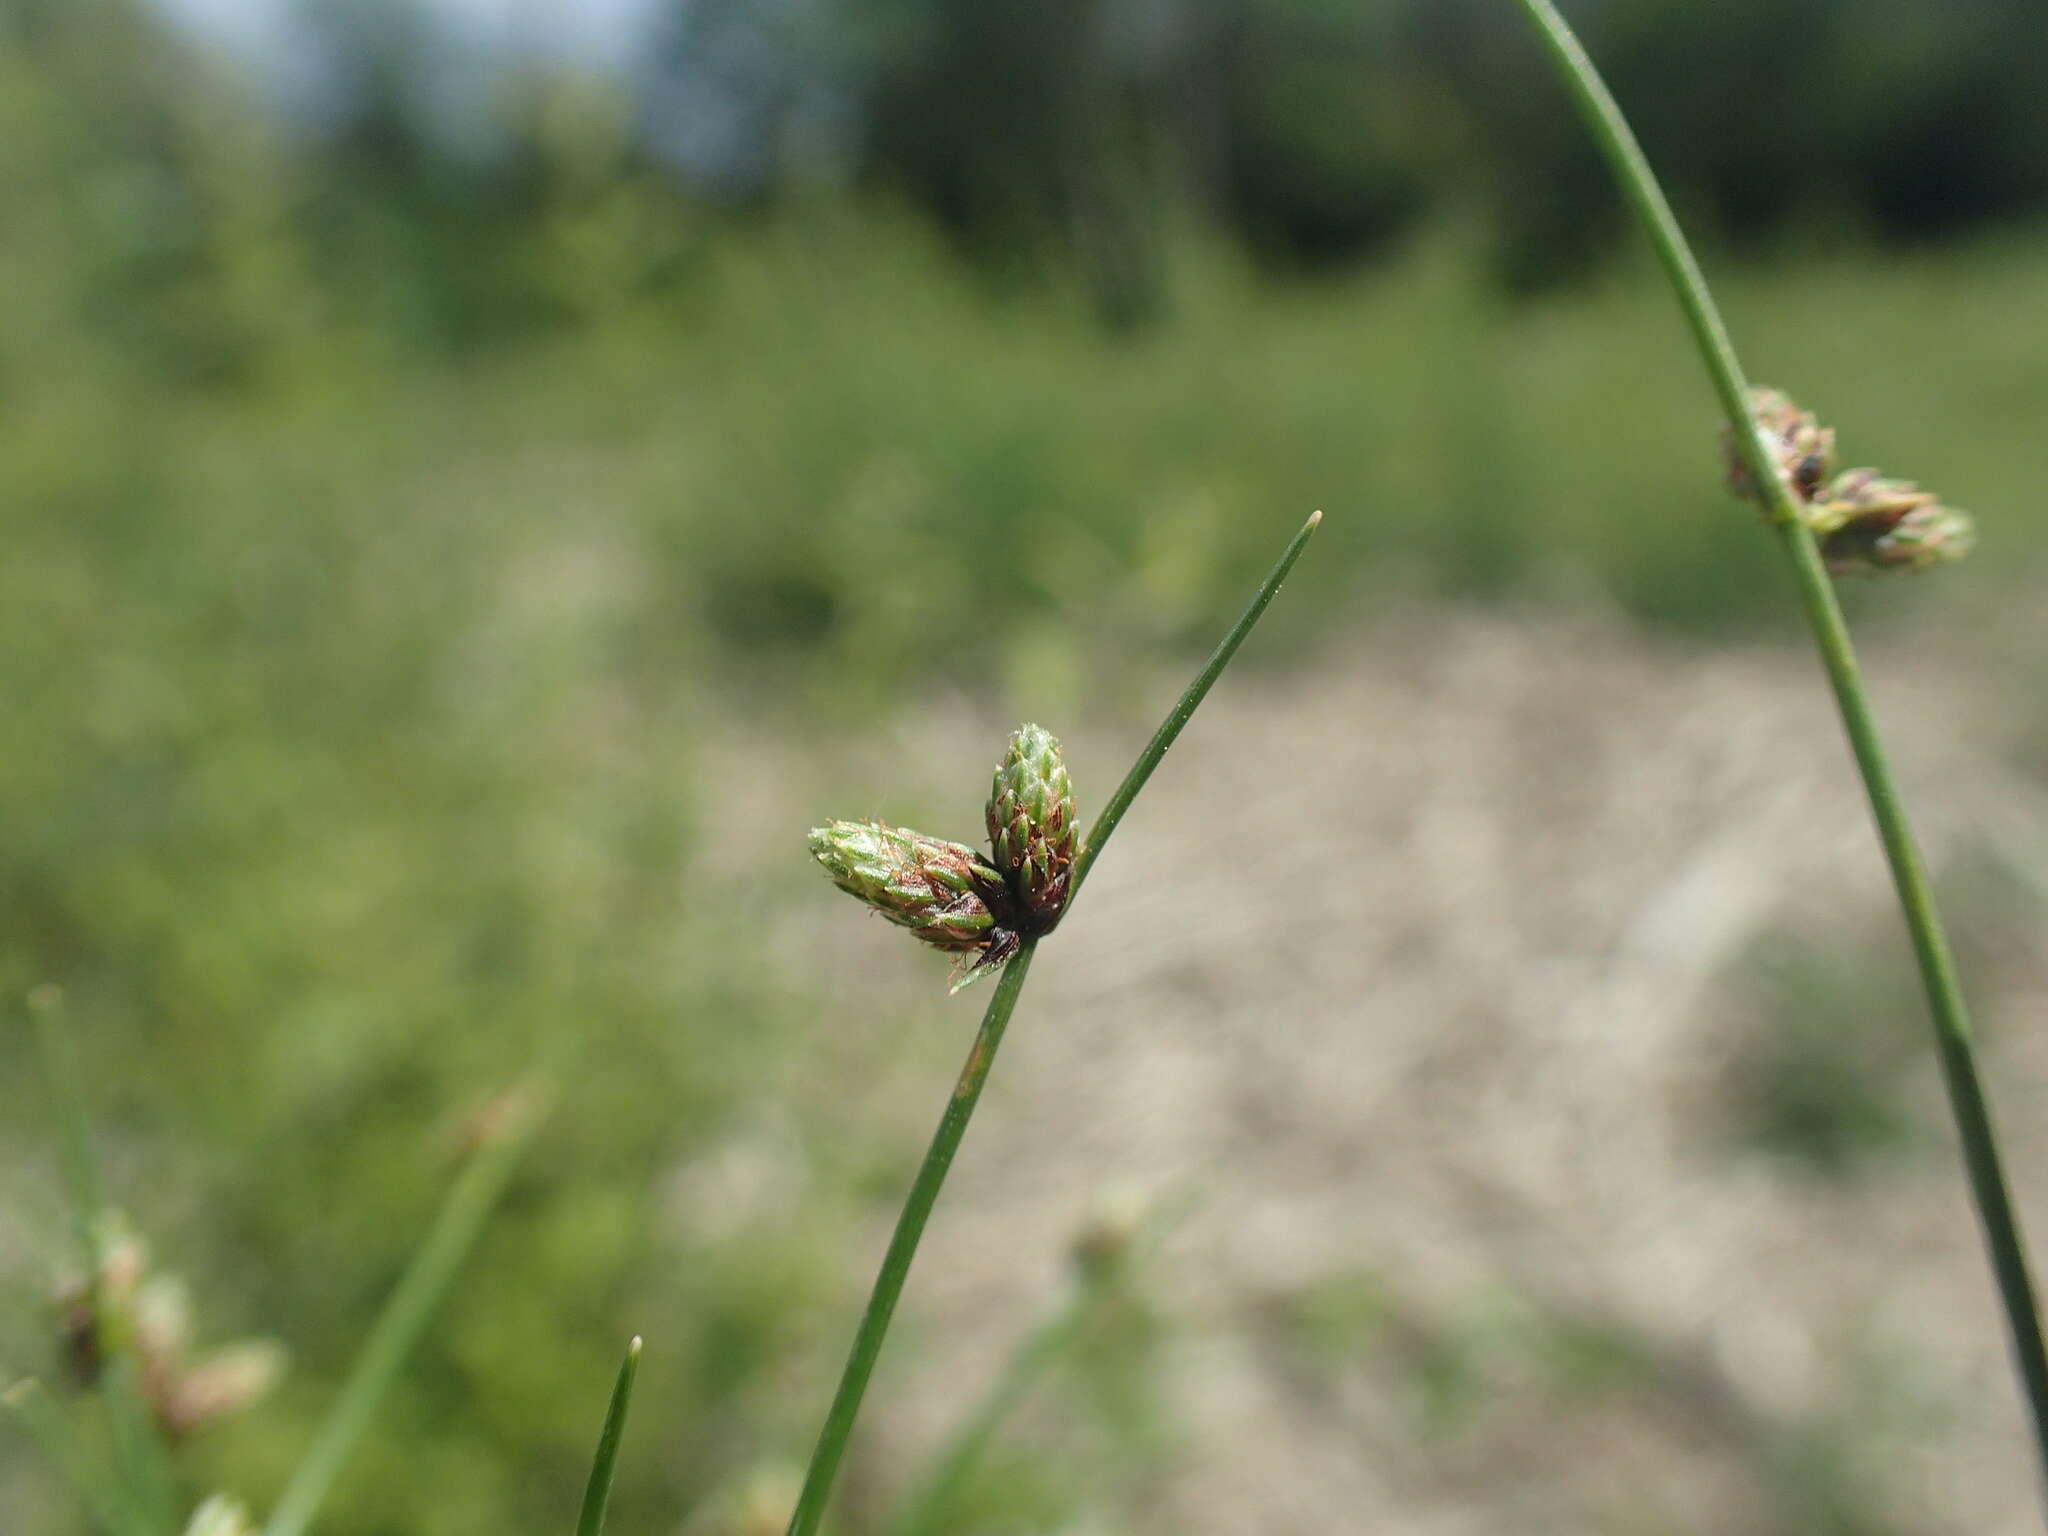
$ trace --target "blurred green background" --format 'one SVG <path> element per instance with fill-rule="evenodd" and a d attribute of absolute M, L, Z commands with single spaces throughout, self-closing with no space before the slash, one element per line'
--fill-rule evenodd
<path fill-rule="evenodd" d="M 966 1024 L 909 956 L 878 991 L 802 918 L 858 928 L 803 865 L 802 829 L 834 813 L 971 825 L 983 763 L 894 767 L 929 716 L 1088 721 L 1103 741 L 1133 741 L 1310 507 L 1330 518 L 1250 662 L 1284 676 L 1388 609 L 1441 604 L 1597 612 L 1662 646 L 1789 637 L 1787 586 L 1752 516 L 1718 486 L 1711 399 L 1669 305 L 1514 7 L 1489 0 L 648 0 L 604 6 L 6 0 L 0 20 L 0 995 L 62 985 L 120 1201 L 194 1291 L 205 1331 L 284 1337 L 295 1365 L 279 1396 L 182 1452 L 190 1487 L 267 1500 L 284 1478 L 455 1163 L 466 1117 L 538 1061 L 553 1074 L 558 1109 L 439 1326 L 344 1481 L 325 1530 L 450 1536 L 566 1528 L 623 1339 L 651 1339 L 614 1528 L 671 1531 L 763 1466 L 802 1460 L 873 1258 Z M 2039 607 L 2048 319 L 2048 115 L 2036 1 L 1748 0 L 1695 8 L 1612 0 L 1571 7 L 1706 254 L 1748 365 L 1838 422 L 1847 463 L 1880 462 L 1979 512 L 1987 556 L 1953 575 L 1850 593 L 1857 613 L 1903 633 Z M 1163 1452 L 1119 1352 L 1102 1348 L 1093 1464 L 1068 1447 L 1005 1462 L 960 1530 L 1138 1529 Z M 48 1125 L 20 1028 L 0 1035 L 0 1367 L 50 1370 L 49 1284 L 63 1244 Z M 707 1226 L 681 1187 L 738 1132 L 771 1124 L 786 1190 Z M 70 1531 L 69 1498 L 10 1440 L 0 1443 L 0 1525 Z M 885 1497 L 855 1479 L 846 1530 L 875 1530 Z M 1855 1513 L 1823 1525 L 1799 1492 L 1786 1529 L 1879 1530 Z M 1345 1291 L 1303 1314 L 1335 1328 L 1368 1304 Z M 1437 1339 L 1416 1368 L 1438 1383 L 1464 1345 Z M 1122 765 L 1086 765 L 1094 805 Z"/>

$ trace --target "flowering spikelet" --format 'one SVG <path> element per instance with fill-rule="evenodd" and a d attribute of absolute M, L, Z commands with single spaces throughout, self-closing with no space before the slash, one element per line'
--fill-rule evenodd
<path fill-rule="evenodd" d="M 1823 557 L 1832 573 L 1843 574 L 1916 569 L 1961 558 L 1974 545 L 1974 526 L 1967 513 L 1943 505 L 1937 496 L 1908 481 L 1885 477 L 1873 469 L 1854 469 L 1839 475 L 1809 511 L 1809 524 L 1820 538 Z"/>
<path fill-rule="evenodd" d="M 1788 396 L 1774 388 L 1752 388 L 1750 402 L 1751 420 L 1767 454 L 1800 502 L 1810 502 L 1835 467 L 1835 434 L 1832 428 L 1822 427 L 1813 413 L 1801 410 Z M 1725 426 L 1722 439 L 1729 487 L 1738 495 L 1754 498 L 1758 495 L 1746 462 Z"/>
<path fill-rule="evenodd" d="M 1041 727 L 1027 723 L 1012 735 L 1005 757 L 995 773 L 986 814 L 995 866 L 1007 881 L 1027 932 L 1046 933 L 1056 925 L 1066 905 L 1073 863 L 1079 848 L 1072 789 L 1059 742 Z"/>
<path fill-rule="evenodd" d="M 1751 412 L 1755 432 L 1798 505 L 1799 519 L 1818 541 L 1828 571 L 1838 575 L 1921 568 L 1962 558 L 1974 545 L 1975 528 L 1968 514 L 1943 505 L 1936 495 L 1909 481 L 1887 477 L 1875 469 L 1859 468 L 1834 475 L 1834 432 L 1777 390 L 1760 388 L 1751 391 Z M 1757 488 L 1725 427 L 1722 440 L 1731 487 L 1744 496 L 1757 496 Z"/>
<path fill-rule="evenodd" d="M 93 1278 L 72 1280 L 59 1295 L 59 1323 L 68 1359 L 83 1384 L 97 1383 L 105 1365 L 101 1346 L 111 1336 L 133 1354 L 141 1397 L 163 1433 L 175 1441 L 254 1404 L 272 1390 L 285 1371 L 285 1351 L 273 1339 L 242 1339 L 202 1355 L 194 1355 L 191 1298 L 180 1279 L 152 1268 L 145 1244 L 117 1217 L 110 1216 L 99 1229 L 99 1267 Z"/>
<path fill-rule="evenodd" d="M 926 943 L 957 956 L 975 956 L 972 971 L 998 966 L 1015 952 L 1019 939 L 1007 919 L 1011 904 L 1000 875 L 981 854 L 969 847 L 877 822 L 839 820 L 809 832 L 810 851 L 835 884 Z"/>

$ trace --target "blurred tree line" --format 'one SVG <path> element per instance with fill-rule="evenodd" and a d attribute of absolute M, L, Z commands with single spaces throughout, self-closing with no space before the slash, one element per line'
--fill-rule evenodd
<path fill-rule="evenodd" d="M 786 191 L 827 160 L 855 177 L 905 192 L 986 254 L 1052 245 L 1083 272 L 1113 310 L 1143 298 L 1163 225 L 1189 215 L 1288 265 L 1352 260 L 1376 254 L 1438 203 L 1479 203 L 1494 222 L 1502 276 L 1520 286 L 1581 274 L 1611 246 L 1621 226 L 1614 197 L 1515 5 L 1490 0 L 700 0 L 678 10 L 650 77 L 651 122 L 710 92 L 744 123 L 745 167 L 761 196 Z M 1706 232 L 1748 244 L 1836 228 L 1883 238 L 1932 238 L 2040 206 L 2048 187 L 2048 100 L 2034 73 L 2043 15 L 2034 0 L 1974 0 L 1938 7 L 1907 0 L 1724 0 L 1711 6 L 1596 0 L 1569 8 L 1675 195 Z"/>
<path fill-rule="evenodd" d="M 13 0 L 0 14 L 10 200 L 19 218 L 28 182 L 42 183 L 91 252 L 92 281 L 172 299 L 223 252 L 219 231 L 263 226 L 288 239 L 317 289 L 419 336 L 459 340 L 503 332 L 577 306 L 576 285 L 657 283 L 677 270 L 681 222 L 831 193 L 883 194 L 924 212 L 987 270 L 1078 278 L 1108 320 L 1139 320 L 1159 304 L 1167 242 L 1187 228 L 1224 236 L 1281 271 L 1373 259 L 1443 208 L 1483 218 L 1503 284 L 1521 290 L 1585 276 L 1615 247 L 1623 227 L 1613 195 L 1514 5 L 1490 0 L 669 0 L 622 72 L 576 79 L 565 60 L 458 31 L 445 12 L 415 0 L 301 0 L 270 78 L 233 84 L 143 0 Z M 2040 211 L 2048 197 L 2048 97 L 2037 80 L 2039 0 L 1724 0 L 1711 6 L 1584 0 L 1570 9 L 1695 231 L 1731 246 L 1930 240 Z M 200 358 L 234 334 L 208 316 Z"/>

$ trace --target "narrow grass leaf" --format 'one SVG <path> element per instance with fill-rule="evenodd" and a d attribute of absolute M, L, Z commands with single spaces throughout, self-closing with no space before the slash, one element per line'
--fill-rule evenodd
<path fill-rule="evenodd" d="M 1052 1364 L 1066 1351 L 1093 1298 L 1093 1291 L 1084 1287 L 1022 1339 L 985 1395 L 939 1453 L 925 1482 L 910 1500 L 902 1517 L 889 1530 L 889 1536 L 938 1536 L 972 1470 L 1004 1422 L 1009 1418 Z"/>
<path fill-rule="evenodd" d="M 637 1336 L 632 1339 L 619 1371 L 603 1424 L 577 1527 L 577 1536 L 602 1536 L 617 1456 L 642 1350 L 642 1339 Z"/>
<path fill-rule="evenodd" d="M 116 1471 L 127 1502 L 145 1522 L 142 1531 L 167 1536 L 175 1521 L 172 1482 L 163 1444 L 143 1396 L 127 1330 L 109 1327 L 102 1288 L 108 1211 L 89 1120 L 71 1060 L 62 991 L 53 985 L 32 991 L 29 1004 L 38 1063 L 56 1124 L 68 1209 L 83 1280 L 90 1293 L 95 1342 L 106 1364 L 99 1382 L 110 1421 Z"/>
<path fill-rule="evenodd" d="M 38 1380 L 21 1380 L 0 1396 L 0 1402 L 76 1491 L 90 1518 L 108 1536 L 144 1536 L 155 1529 L 147 1513 L 134 1503 L 127 1488 L 106 1469 L 95 1462 L 54 1400 Z"/>
<path fill-rule="evenodd" d="M 109 1422 L 115 1460 L 138 1508 L 147 1516 L 149 1530 L 167 1535 L 177 1527 L 174 1489 L 166 1449 L 141 1386 L 139 1369 L 131 1351 L 124 1346 L 109 1355 L 101 1375 L 101 1390 Z"/>
<path fill-rule="evenodd" d="M 459 1176 L 372 1329 L 336 1401 L 291 1478 L 265 1528 L 265 1536 L 302 1536 L 327 1496 L 338 1473 L 397 1376 L 505 1188 L 539 1116 L 531 1098 L 517 1094 Z"/>

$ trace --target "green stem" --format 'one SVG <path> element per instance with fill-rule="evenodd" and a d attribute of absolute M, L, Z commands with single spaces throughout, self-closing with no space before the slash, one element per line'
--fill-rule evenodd
<path fill-rule="evenodd" d="M 967 1127 L 1010 1018 L 1036 948 L 1036 940 L 1027 940 L 1006 966 L 989 1001 L 974 1042 L 898 1220 L 814 1453 L 788 1529 L 790 1536 L 806 1536 L 817 1529 L 858 1410 L 927 1221 Z"/>
<path fill-rule="evenodd" d="M 2048 1361 L 2023 1238 L 2003 1171 L 1994 1126 L 1975 1058 L 1972 1031 L 1939 912 L 1862 682 L 1843 614 L 1812 536 L 1800 518 L 1789 488 L 1750 423 L 1747 386 L 1709 290 L 1645 158 L 1593 65 L 1550 0 L 1524 0 L 1611 169 L 1644 225 L 1681 305 L 1754 485 L 1764 488 L 1767 506 L 1794 573 L 1800 597 L 1862 778 L 1917 960 L 1970 1184 L 2006 1316 L 2014 1361 L 2029 1405 L 2041 1473 L 2048 1478 Z"/>
<path fill-rule="evenodd" d="M 24 1379 L 0 1394 L 0 1405 L 14 1415 L 52 1463 L 72 1485 L 93 1520 L 107 1536 L 141 1536 L 157 1528 L 147 1512 L 133 1502 L 130 1490 L 93 1461 L 68 1421 L 40 1382 Z"/>
<path fill-rule="evenodd" d="M 130 1340 L 123 1339 L 104 1355 L 100 1390 L 109 1421 L 115 1463 L 131 1493 L 148 1518 L 150 1530 L 168 1534 L 177 1527 L 176 1498 L 167 1452 L 152 1410 L 143 1390 L 140 1368 Z"/>
<path fill-rule="evenodd" d="M 642 1340 L 636 1336 L 631 1342 L 618 1374 L 605 1418 L 577 1526 L 577 1536 L 602 1536 L 617 1456 L 642 1350 Z"/>
<path fill-rule="evenodd" d="M 1094 862 L 1127 811 L 1272 600 L 1318 527 L 1324 513 L 1314 511 L 1265 577 L 1249 605 L 1215 650 L 1154 734 L 1099 815 L 1075 864 L 1069 886 L 1069 904 L 1079 891 Z"/>
<path fill-rule="evenodd" d="M 514 1099 L 484 1145 L 476 1151 L 443 1202 L 425 1239 L 421 1242 L 379 1316 L 333 1406 L 281 1496 L 265 1529 L 265 1536 L 301 1536 L 318 1511 L 341 1468 L 392 1383 L 505 1188 L 538 1116 L 529 1102 Z"/>
<path fill-rule="evenodd" d="M 805 1481 L 788 1528 L 788 1536 L 807 1536 L 817 1530 L 865 1392 L 925 1226 L 964 1134 L 1014 1007 L 1037 944 L 1027 939 L 998 981 L 965 1064 L 900 1215 L 806 1473 Z M 1074 868 L 1070 891 L 1075 891 L 1126 810 L 1266 608 L 1322 518 L 1317 511 L 1293 539 L 1240 618 L 1168 716 L 1099 817 Z"/>
<path fill-rule="evenodd" d="M 57 1128 L 69 1213 L 88 1297 L 94 1342 L 103 1364 L 99 1385 L 110 1424 L 116 1470 L 125 1502 L 142 1518 L 142 1531 L 168 1533 L 175 1520 L 173 1484 L 162 1441 L 142 1389 L 129 1326 L 115 1324 L 104 1288 L 109 1214 L 87 1114 L 70 1057 L 61 989 L 47 985 L 30 994 L 29 1005 L 39 1065 Z"/>

